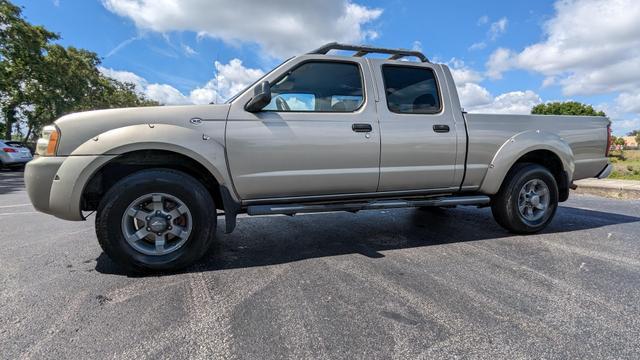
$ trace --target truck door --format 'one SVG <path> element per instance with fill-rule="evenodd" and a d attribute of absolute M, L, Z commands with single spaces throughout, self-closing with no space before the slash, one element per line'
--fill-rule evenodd
<path fill-rule="evenodd" d="M 433 64 L 372 59 L 371 63 L 380 93 L 380 100 L 378 104 L 381 138 L 380 191 L 427 190 L 437 191 L 458 188 L 464 169 L 465 133 L 458 134 L 453 106 L 448 100 L 448 91 L 442 67 Z"/>
<path fill-rule="evenodd" d="M 265 78 L 271 84 L 272 100 L 262 111 L 255 113 L 247 112 L 244 107 L 251 97 L 252 90 L 233 101 L 227 123 L 226 140 L 228 162 L 235 189 L 242 199 L 253 199 L 318 196 L 342 194 L 375 192 L 378 185 L 380 145 L 379 127 L 375 106 L 373 81 L 369 65 L 365 59 L 324 56 L 321 60 L 311 57 L 303 56 L 293 60 Z"/>

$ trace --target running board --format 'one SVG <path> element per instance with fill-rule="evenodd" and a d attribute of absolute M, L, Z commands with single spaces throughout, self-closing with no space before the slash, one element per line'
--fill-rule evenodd
<path fill-rule="evenodd" d="M 355 212 L 363 210 L 372 210 L 393 208 L 450 206 L 461 205 L 485 205 L 489 203 L 491 199 L 487 196 L 479 195 L 477 196 L 452 196 L 431 198 L 427 199 L 387 200 L 376 200 L 365 202 L 340 203 L 320 204 L 289 204 L 261 205 L 255 205 L 247 207 L 247 214 L 252 216 L 259 215 L 271 215 L 278 214 L 293 215 L 299 213 L 306 213 L 327 212 L 340 211 Z"/>

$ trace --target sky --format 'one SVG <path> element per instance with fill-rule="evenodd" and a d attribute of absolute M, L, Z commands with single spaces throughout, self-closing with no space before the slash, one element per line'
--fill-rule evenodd
<path fill-rule="evenodd" d="M 45 27 L 61 35 L 60 44 L 88 49 L 102 56 L 102 73 L 119 80 L 134 83 L 139 92 L 164 104 L 201 104 L 224 101 L 288 57 L 309 51 L 331 41 L 422 50 L 431 61 L 446 64 L 452 69 L 463 107 L 470 112 L 497 113 L 529 113 L 532 106 L 542 102 L 574 100 L 592 104 L 596 109 L 605 111 L 612 120 L 614 134 L 621 135 L 640 126 L 640 0 L 507 0 L 485 1 L 333 0 L 311 1 L 289 0 L 237 0 L 233 2 L 217 0 L 14 0 L 23 10 L 28 21 Z"/>

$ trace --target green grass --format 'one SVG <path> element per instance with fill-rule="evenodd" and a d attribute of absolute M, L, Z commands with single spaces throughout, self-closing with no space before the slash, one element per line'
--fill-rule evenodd
<path fill-rule="evenodd" d="M 614 169 L 609 177 L 613 179 L 640 180 L 640 150 L 626 150 L 622 152 L 618 151 L 613 151 L 610 155 L 610 160 L 614 167 Z"/>

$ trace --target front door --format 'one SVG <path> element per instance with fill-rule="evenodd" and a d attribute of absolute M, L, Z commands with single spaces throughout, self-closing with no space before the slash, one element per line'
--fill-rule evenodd
<path fill-rule="evenodd" d="M 375 192 L 378 186 L 380 145 L 379 128 L 368 64 L 365 59 L 341 60 L 337 58 L 322 60 L 303 57 L 292 59 L 293 63 L 264 78 L 271 83 L 272 102 L 260 112 L 249 113 L 243 108 L 251 97 L 251 90 L 239 97 L 233 102 L 227 122 L 226 139 L 228 162 L 236 192 L 243 200 L 254 199 L 294 197 Z"/>

